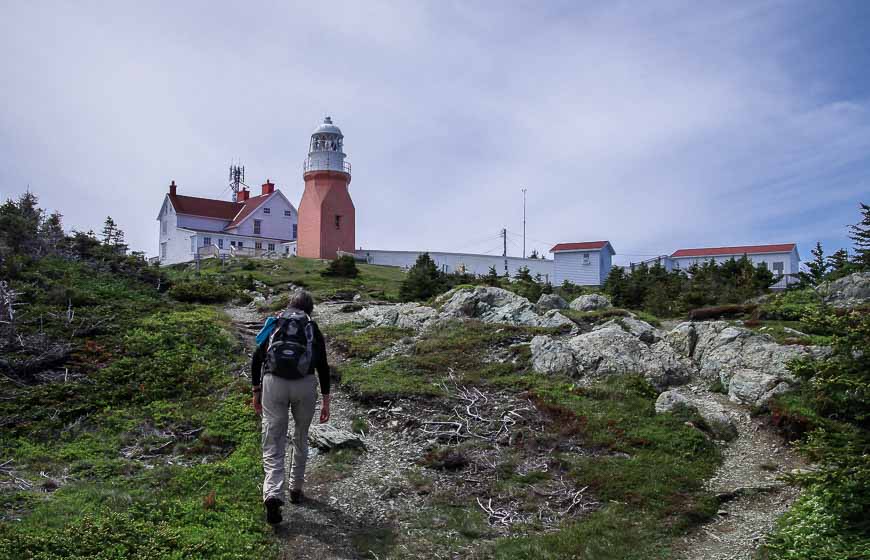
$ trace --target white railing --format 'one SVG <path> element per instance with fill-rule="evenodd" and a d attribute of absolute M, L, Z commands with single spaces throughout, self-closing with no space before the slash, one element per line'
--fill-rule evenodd
<path fill-rule="evenodd" d="M 313 160 L 310 156 L 303 162 L 303 172 L 326 170 L 330 170 L 339 171 L 339 169 L 335 169 L 332 167 L 338 167 L 338 161 L 333 162 L 331 158 L 327 158 L 324 165 L 324 161 L 317 159 Z M 351 173 L 351 164 L 346 161 L 341 161 L 341 171 L 350 175 Z"/>

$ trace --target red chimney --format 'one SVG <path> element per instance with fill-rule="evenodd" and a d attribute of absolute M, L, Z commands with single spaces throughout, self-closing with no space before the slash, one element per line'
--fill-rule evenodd
<path fill-rule="evenodd" d="M 172 195 L 176 195 L 177 191 L 177 187 L 174 180 L 173 180 L 170 185 L 169 190 L 169 194 Z"/>
<path fill-rule="evenodd" d="M 267 179 L 266 184 L 265 182 L 262 186 L 262 195 L 266 195 L 271 194 L 275 191 L 274 190 L 275 185 L 269 180 L 271 179 Z"/>
<path fill-rule="evenodd" d="M 237 197 L 237 202 L 244 202 L 248 200 L 250 194 L 248 190 L 244 188 L 243 188 L 238 192 Z"/>

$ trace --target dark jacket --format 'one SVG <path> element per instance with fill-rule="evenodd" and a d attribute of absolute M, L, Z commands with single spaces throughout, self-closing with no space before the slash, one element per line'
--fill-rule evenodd
<path fill-rule="evenodd" d="M 330 369 L 327 359 L 325 340 L 319 328 L 316 323 L 312 321 L 314 336 L 314 343 L 313 348 L 314 352 L 313 363 L 314 368 L 318 373 L 321 390 L 322 395 L 330 394 Z M 251 369 L 252 386 L 260 385 L 261 381 L 262 372 L 270 337 L 267 337 L 257 348 L 253 355 Z"/>

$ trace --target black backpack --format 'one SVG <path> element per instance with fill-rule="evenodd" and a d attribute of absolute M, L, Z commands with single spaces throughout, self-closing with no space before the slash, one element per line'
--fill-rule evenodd
<path fill-rule="evenodd" d="M 285 313 L 277 320 L 277 324 L 269 338 L 266 353 L 266 363 L 269 373 L 285 379 L 300 379 L 311 373 L 313 364 L 314 348 L 314 327 L 308 315 L 301 311 L 294 310 Z"/>

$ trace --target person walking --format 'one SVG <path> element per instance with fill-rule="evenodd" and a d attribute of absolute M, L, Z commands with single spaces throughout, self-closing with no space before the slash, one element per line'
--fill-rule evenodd
<path fill-rule="evenodd" d="M 330 415 L 330 369 L 328 364 L 324 337 L 315 322 L 310 318 L 314 305 L 312 297 L 307 291 L 297 290 L 291 297 L 286 310 L 277 317 L 268 319 L 257 339 L 258 344 L 253 356 L 251 372 L 254 410 L 262 417 L 262 446 L 264 473 L 263 497 L 267 520 L 271 525 L 282 522 L 281 510 L 285 493 L 285 463 L 289 418 L 292 413 L 294 426 L 290 502 L 298 505 L 303 499 L 303 483 L 308 453 L 308 434 L 316 405 L 318 379 L 323 400 L 321 408 L 320 423 L 328 422 Z"/>

